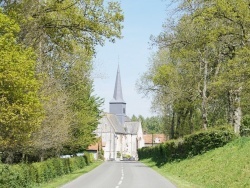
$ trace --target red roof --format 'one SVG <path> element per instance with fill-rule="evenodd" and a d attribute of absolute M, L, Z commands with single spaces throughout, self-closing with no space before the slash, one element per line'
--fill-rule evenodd
<path fill-rule="evenodd" d="M 94 144 L 93 144 L 89 146 L 87 150 L 98 150 L 98 143 Z"/>
<path fill-rule="evenodd" d="M 167 140 L 165 135 L 163 134 L 144 134 L 143 136 L 145 144 L 152 144 L 152 139 L 153 141 L 153 143 L 163 143 Z M 153 139 L 152 137 L 153 135 Z"/>

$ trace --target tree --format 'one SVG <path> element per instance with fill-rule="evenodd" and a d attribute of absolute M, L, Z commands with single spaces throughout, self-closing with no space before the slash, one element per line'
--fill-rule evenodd
<path fill-rule="evenodd" d="M 64 0 L 60 1 L 56 0 L 27 0 L 23 1 L 9 0 L 0 0 L 0 5 L 6 14 L 20 24 L 20 31 L 18 35 L 17 40 L 24 45 L 33 47 L 37 55 L 36 68 L 36 75 L 42 75 L 40 79 L 44 81 L 40 91 L 40 97 L 42 100 L 45 113 L 45 118 L 40 129 L 34 134 L 33 141 L 33 145 L 40 154 L 45 152 L 54 148 L 58 154 L 62 145 L 68 145 L 72 146 L 72 151 L 76 152 L 77 148 L 83 149 L 94 140 L 94 135 L 90 132 L 94 130 L 99 118 L 99 108 L 101 101 L 98 97 L 93 96 L 93 88 L 91 76 L 92 66 L 92 59 L 95 53 L 95 47 L 98 45 L 104 45 L 106 39 L 114 43 L 116 38 L 121 38 L 121 34 L 123 15 L 119 3 L 115 2 L 110 2 L 104 5 L 103 0 Z M 56 126 L 62 126 L 61 130 L 55 134 Z M 43 141 L 45 137 L 49 140 L 47 142 Z M 62 140 L 61 144 L 58 139 Z"/>
<path fill-rule="evenodd" d="M 187 129 L 189 125 L 191 132 L 196 129 L 193 123 L 200 124 L 201 119 L 204 130 L 209 126 L 225 124 L 227 120 L 233 125 L 236 133 L 239 133 L 242 113 L 242 93 L 244 93 L 243 99 L 245 101 L 249 87 L 249 32 L 249 4 L 244 1 L 223 1 L 215 0 L 211 1 L 195 0 L 190 1 L 181 1 L 178 8 L 180 18 L 170 24 L 166 24 L 163 32 L 156 38 L 152 38 L 155 45 L 160 48 L 153 58 L 152 65 L 147 73 L 143 75 L 139 89 L 145 93 L 152 92 L 154 98 L 153 105 L 164 115 L 166 120 L 172 115 L 171 128 L 171 135 L 181 136 L 188 133 Z"/>
<path fill-rule="evenodd" d="M 58 156 L 62 153 L 64 145 L 69 141 L 70 137 L 70 124 L 72 121 L 72 116 L 73 116 L 69 103 L 67 93 L 66 93 L 60 89 L 60 85 L 56 80 L 50 79 L 44 79 L 43 87 L 46 87 L 46 89 L 41 88 L 42 92 L 41 94 L 43 101 L 43 107 L 45 111 L 45 117 L 41 124 L 40 128 L 32 134 L 32 144 L 31 151 L 27 149 L 26 154 L 34 155 L 39 157 L 42 162 L 45 159 L 50 156 Z"/>
<path fill-rule="evenodd" d="M 216 1 L 215 12 L 214 16 L 218 19 L 224 20 L 223 27 L 226 32 L 221 38 L 221 40 L 223 39 L 226 49 L 223 54 L 227 56 L 225 63 L 221 68 L 220 74 L 217 80 L 218 85 L 223 85 L 225 89 L 228 93 L 229 104 L 230 118 L 230 123 L 232 123 L 235 131 L 238 135 L 240 132 L 240 127 L 241 123 L 242 115 L 241 95 L 243 90 L 248 90 L 249 84 L 249 54 L 250 54 L 249 31 L 250 16 L 249 11 L 249 3 L 245 1 L 241 0 L 236 2 L 234 1 L 226 1 Z"/>
<path fill-rule="evenodd" d="M 84 149 L 95 141 L 95 136 L 93 132 L 97 127 L 101 112 L 100 107 L 104 101 L 98 97 L 92 95 L 93 89 L 92 79 L 90 79 L 90 75 L 92 68 L 91 59 L 88 55 L 88 53 L 79 53 L 77 57 L 76 55 L 73 63 L 68 71 L 65 82 L 65 86 L 66 90 L 69 95 L 69 101 L 70 109 L 72 112 L 72 120 L 70 124 L 70 139 L 66 144 L 66 148 L 69 148 L 70 151 L 74 153 L 85 150 Z"/>
<path fill-rule="evenodd" d="M 116 37 L 121 38 L 121 23 L 123 20 L 123 16 L 118 2 L 109 2 L 106 8 L 101 0 L 64 0 L 60 1 L 56 0 L 27 0 L 23 1 L 7 0 L 1 0 L 0 3 L 7 13 L 12 17 L 20 24 L 21 28 L 20 36 L 19 40 L 29 46 L 34 46 L 38 53 L 42 53 L 48 56 L 53 55 L 55 59 L 59 57 L 59 52 L 70 53 L 75 43 L 89 51 L 94 51 L 94 47 L 97 45 L 104 45 L 105 40 L 107 39 L 114 43 Z"/>
<path fill-rule="evenodd" d="M 22 151 L 22 148 L 30 143 L 31 134 L 39 127 L 42 119 L 43 113 L 42 107 L 38 95 L 39 83 L 35 75 L 35 62 L 36 56 L 31 48 L 27 48 L 17 43 L 17 35 L 20 29 L 18 25 L 11 19 L 0 11 L 0 52 L 1 56 L 0 65 L 0 85 L 1 83 L 0 92 L 0 141 L 1 151 L 7 154 L 6 162 L 12 163 L 13 159 L 13 153 Z"/>

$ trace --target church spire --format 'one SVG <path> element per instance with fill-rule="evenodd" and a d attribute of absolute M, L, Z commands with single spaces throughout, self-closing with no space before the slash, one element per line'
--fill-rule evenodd
<path fill-rule="evenodd" d="M 110 106 L 109 104 L 110 109 L 110 113 L 115 114 L 119 120 L 122 126 L 124 124 L 126 117 L 126 103 L 123 99 L 122 90 L 120 74 L 119 65 L 118 66 L 116 78 L 115 87 L 114 91 L 113 98 L 110 102 Z"/>
<path fill-rule="evenodd" d="M 121 80 L 120 73 L 119 64 L 118 66 L 116 78 L 115 87 L 113 96 L 113 100 L 110 102 L 124 102 L 123 97 L 122 91 Z"/>

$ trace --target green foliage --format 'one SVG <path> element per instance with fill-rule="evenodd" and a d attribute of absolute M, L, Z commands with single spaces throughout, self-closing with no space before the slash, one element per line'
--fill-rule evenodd
<path fill-rule="evenodd" d="M 140 115 L 137 118 L 134 114 L 131 119 L 133 121 L 140 121 L 142 125 L 143 132 L 150 133 L 164 133 L 164 122 L 162 117 L 158 116 L 146 117 L 146 118 Z"/>
<path fill-rule="evenodd" d="M 190 135 L 186 136 L 180 140 L 171 140 L 159 145 L 154 147 L 144 148 L 138 150 L 138 155 L 140 160 L 148 158 L 152 158 L 152 160 L 160 164 L 177 160 L 181 160 L 204 153 L 215 148 L 223 146 L 234 139 L 235 139 L 235 135 L 232 130 L 230 130 L 227 128 L 221 128 L 217 130 L 216 129 L 207 131 L 200 132 Z"/>
<path fill-rule="evenodd" d="M 55 56 L 60 51 L 68 52 L 72 50 L 74 45 L 77 44 L 92 52 L 97 44 L 103 45 L 106 39 L 114 42 L 117 37 L 121 37 L 121 30 L 122 28 L 121 23 L 123 20 L 123 15 L 121 12 L 120 6 L 118 2 L 109 2 L 106 7 L 102 0 L 66 0 L 62 1 L 52 0 L 41 1 L 27 0 L 25 1 L 20 1 L 16 2 L 12 1 L 1 1 L 1 5 L 9 15 L 15 19 L 21 26 L 21 38 L 27 45 L 39 47 L 39 42 L 42 41 L 44 45 L 52 50 Z M 52 51 L 48 52 L 48 56 Z"/>
<path fill-rule="evenodd" d="M 240 132 L 241 136 L 250 136 L 250 115 L 245 115 L 242 120 L 242 124 Z"/>
<path fill-rule="evenodd" d="M 167 119 L 171 119 L 167 128 L 171 130 L 171 138 L 181 137 L 202 128 L 212 127 L 222 123 L 234 124 L 235 132 L 239 133 L 240 122 L 242 117 L 240 112 L 247 113 L 248 109 L 249 87 L 249 67 L 250 42 L 249 38 L 250 24 L 249 3 L 243 0 L 220 0 L 202 1 L 192 0 L 190 1 L 178 1 L 179 5 L 178 9 L 180 17 L 164 24 L 164 30 L 156 37 L 151 41 L 160 48 L 152 57 L 149 70 L 142 76 L 139 90 L 147 94 L 152 94 L 153 98 L 153 107 L 162 115 Z"/>
<path fill-rule="evenodd" d="M 84 152 L 84 157 L 87 165 L 91 165 L 89 164 L 92 163 L 94 161 L 94 157 L 92 153 L 86 152 Z"/>
<path fill-rule="evenodd" d="M 104 45 L 105 41 L 115 42 L 115 38 L 121 38 L 123 14 L 119 3 L 114 1 L 106 3 L 101 0 L 65 0 L 61 1 L 53 0 L 39 1 L 35 0 L 15 1 L 0 0 L 0 5 L 5 15 L 0 14 L 0 52 L 1 56 L 0 73 L 0 130 L 0 151 L 14 148 L 26 154 L 31 154 L 43 158 L 60 155 L 63 147 L 70 153 L 82 151 L 95 139 L 93 132 L 97 126 L 102 100 L 93 95 L 93 81 L 91 77 L 92 65 L 96 45 Z M 42 119 L 43 110 L 46 118 Z M 15 151 L 11 151 L 9 156 L 12 156 Z M 35 77 L 40 79 L 40 85 Z M 39 88 L 39 96 L 36 94 Z M 43 108 L 39 102 L 42 101 Z"/>
<path fill-rule="evenodd" d="M 35 62 L 36 58 L 32 48 L 26 48 L 16 43 L 16 35 L 19 30 L 19 28 L 15 21 L 9 18 L 0 11 L 0 52 L 1 56 L 0 65 L 0 146 L 1 144 L 0 151 L 9 150 L 15 151 L 19 150 L 29 142 L 30 140 L 31 133 L 39 127 L 42 119 L 42 107 L 38 95 L 39 87 L 39 83 L 35 75 Z"/>
<path fill-rule="evenodd" d="M 2 188 L 10 188 L 8 187 L 17 188 L 33 187 L 36 185 L 50 181 L 57 177 L 74 172 L 75 171 L 84 168 L 87 164 L 87 160 L 83 157 L 73 157 L 75 158 L 60 159 L 58 158 L 50 159 L 46 161 L 38 163 L 29 164 L 7 165 L 0 165 L 0 184 Z"/>
<path fill-rule="evenodd" d="M 66 88 L 69 94 L 69 101 L 72 112 L 76 118 L 72 119 L 70 130 L 70 138 L 67 144 L 68 149 L 69 148 L 71 153 L 76 153 L 82 151 L 94 141 L 95 137 L 93 133 L 97 126 L 101 111 L 100 107 L 104 101 L 98 97 L 92 95 L 93 89 L 93 85 L 91 80 L 88 75 L 90 72 L 91 68 L 87 61 L 85 64 L 78 60 L 69 72 L 67 82 Z"/>

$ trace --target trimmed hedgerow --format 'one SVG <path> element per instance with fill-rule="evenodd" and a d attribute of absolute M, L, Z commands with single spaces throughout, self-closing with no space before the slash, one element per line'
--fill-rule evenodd
<path fill-rule="evenodd" d="M 156 162 L 160 164 L 177 160 L 181 160 L 190 157 L 201 154 L 212 149 L 223 146 L 234 139 L 236 137 L 233 131 L 223 127 L 218 130 L 215 129 L 207 131 L 200 132 L 190 135 L 186 136 L 180 140 L 171 140 L 159 145 L 152 147 L 145 147 L 138 150 L 138 155 L 140 160 L 150 158 Z"/>
<path fill-rule="evenodd" d="M 83 157 L 85 158 L 87 165 L 88 165 L 94 161 L 94 157 L 91 153 L 85 152 Z"/>
<path fill-rule="evenodd" d="M 64 159 L 56 158 L 47 160 L 43 162 L 39 162 L 30 164 L 20 164 L 12 165 L 0 164 L 0 182 L 1 188 L 29 188 L 39 184 L 47 182 L 57 177 L 59 177 L 65 174 L 68 174 L 77 170 L 84 168 L 87 164 L 86 157 L 75 157 L 73 158 L 68 158 Z"/>

